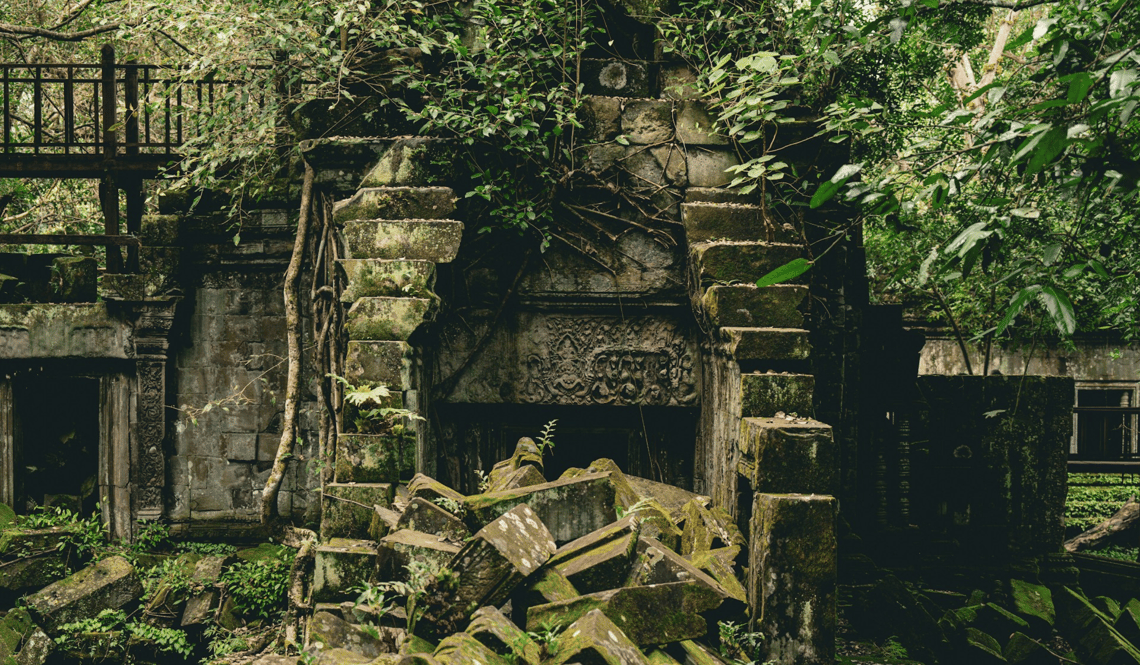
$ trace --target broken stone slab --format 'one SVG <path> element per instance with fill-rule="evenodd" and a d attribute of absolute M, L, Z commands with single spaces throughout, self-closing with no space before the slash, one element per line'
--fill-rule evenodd
<path fill-rule="evenodd" d="M 563 575 L 574 587 L 584 594 L 615 588 L 622 585 L 628 575 L 632 556 L 637 544 L 640 531 L 640 522 L 636 516 L 629 515 L 620 520 L 560 547 L 547 564 Z"/>
<path fill-rule="evenodd" d="M 707 587 L 720 598 L 723 604 L 720 613 L 729 617 L 746 609 L 746 595 L 741 587 L 737 596 L 718 581 L 653 538 L 642 536 L 638 541 L 636 559 L 631 567 L 626 584 L 630 586 L 641 586 L 681 582 L 690 582 Z"/>
<path fill-rule="evenodd" d="M 414 497 L 408 503 L 396 525 L 397 530 L 407 529 L 441 537 L 454 542 L 461 542 L 471 534 L 461 520 L 435 503 L 423 497 Z"/>
<path fill-rule="evenodd" d="M 421 654 L 425 656 L 429 656 L 435 651 L 436 645 L 423 637 L 412 634 L 409 634 L 398 650 L 400 655 L 406 655 Z"/>
<path fill-rule="evenodd" d="M 769 272 L 795 259 L 804 257 L 804 247 L 799 244 L 789 244 L 749 242 L 714 241 L 692 243 L 690 247 L 691 262 L 702 284 L 739 282 L 754 283 Z M 800 277 L 792 282 L 799 284 L 806 283 L 806 278 Z"/>
<path fill-rule="evenodd" d="M 741 424 L 741 434 L 738 445 L 742 462 L 739 468 L 746 473 L 754 491 L 768 493 L 804 493 L 831 494 L 837 490 L 837 453 L 831 426 L 806 418 L 789 419 L 784 417 L 769 418 L 743 418 Z"/>
<path fill-rule="evenodd" d="M 587 612 L 568 627 L 556 640 L 553 658 L 547 661 L 550 665 L 562 665 L 566 663 L 572 663 L 616 665 L 648 665 L 648 661 L 634 642 L 622 632 L 618 626 L 598 609 Z"/>
<path fill-rule="evenodd" d="M 591 462 L 589 466 L 585 469 L 586 473 L 610 473 L 610 482 L 614 485 L 615 493 L 615 504 L 623 509 L 627 510 L 637 503 L 640 497 L 629 482 L 627 477 L 615 461 L 609 458 L 598 458 Z"/>
<path fill-rule="evenodd" d="M 522 504 L 530 506 L 558 543 L 567 543 L 616 521 L 616 502 L 617 492 L 609 473 L 584 475 L 517 489 L 469 496 L 463 500 L 467 523 L 474 528 L 490 521 Z"/>
<path fill-rule="evenodd" d="M 21 591 L 40 587 L 63 579 L 67 574 L 66 558 L 64 552 L 56 551 L 49 551 L 36 555 L 5 562 L 0 565 L 0 588 L 9 591 Z"/>
<path fill-rule="evenodd" d="M 966 630 L 966 646 L 964 656 L 968 662 L 989 665 L 1004 662 L 1001 645 L 994 637 L 983 631 L 969 626 Z"/>
<path fill-rule="evenodd" d="M 492 483 L 488 489 L 490 492 L 510 490 L 531 487 L 545 483 L 546 480 L 539 469 L 533 466 L 527 465 L 500 476 L 497 481 Z"/>
<path fill-rule="evenodd" d="M 792 225 L 769 219 L 761 206 L 744 204 L 694 202 L 680 204 L 681 219 L 690 242 L 710 241 L 714 239 L 736 241 L 761 241 L 794 244 L 802 240 L 799 231 Z"/>
<path fill-rule="evenodd" d="M 345 329 L 350 340 L 406 341 L 418 327 L 426 321 L 432 312 L 434 301 L 426 298 L 404 297 L 365 297 L 357 300 L 349 309 L 346 316 Z"/>
<path fill-rule="evenodd" d="M 787 361 L 808 360 L 811 350 L 811 346 L 808 332 L 804 329 L 748 327 L 721 327 L 721 336 L 737 361 Z"/>
<path fill-rule="evenodd" d="M 455 211 L 455 195 L 452 189 L 445 187 L 369 187 L 358 189 L 351 198 L 335 202 L 333 209 L 333 217 L 336 222 L 358 220 L 443 219 Z"/>
<path fill-rule="evenodd" d="M 626 480 L 637 494 L 639 499 L 652 499 L 662 506 L 667 512 L 671 520 L 675 523 L 682 521 L 684 517 L 683 510 L 685 505 L 700 495 L 681 488 L 632 475 L 625 474 Z M 705 502 L 710 500 L 705 496 Z"/>
<path fill-rule="evenodd" d="M 1010 584 L 1011 596 L 1015 612 L 1029 623 L 1034 634 L 1046 634 L 1053 629 L 1056 619 L 1056 613 L 1052 598 L 1052 593 L 1050 589 L 1042 585 L 1018 579 L 1011 579 Z M 1140 611 L 1140 602 L 1136 607 Z"/>
<path fill-rule="evenodd" d="M 1005 661 L 1013 665 L 1054 665 L 1059 661 L 1040 642 L 1020 632 L 1015 632 L 1009 639 L 1001 653 Z"/>
<path fill-rule="evenodd" d="M 1133 598 L 1121 608 L 1121 612 L 1114 622 L 1113 626 L 1126 640 L 1135 645 L 1140 644 L 1140 600 Z"/>
<path fill-rule="evenodd" d="M 168 580 L 160 580 L 150 597 L 145 609 L 145 614 L 148 619 L 166 627 L 170 626 L 179 615 L 182 605 L 186 600 L 187 588 L 183 585 L 172 585 Z M 177 578 L 187 579 L 191 577 L 195 571 L 198 563 L 202 557 L 198 553 L 188 552 L 180 555 L 174 561 L 172 565 L 181 571 Z"/>
<path fill-rule="evenodd" d="M 312 596 L 314 602 L 335 602 L 355 597 L 351 590 L 367 581 L 375 579 L 377 572 L 377 553 L 375 543 L 370 541 L 334 538 L 324 545 L 319 545 L 315 548 Z"/>
<path fill-rule="evenodd" d="M 806 299 L 808 287 L 799 285 L 778 285 L 760 288 L 751 283 L 730 285 L 715 285 L 707 289 L 701 299 L 705 314 L 709 321 L 719 326 L 756 326 L 786 328 L 803 328 L 804 318 L 800 309 Z"/>
<path fill-rule="evenodd" d="M 688 560 L 698 569 L 707 574 L 713 579 L 733 598 L 745 603 L 747 602 L 747 592 L 735 572 L 735 562 L 739 556 L 741 549 L 739 545 L 711 550 L 694 552 L 688 556 Z"/>
<path fill-rule="evenodd" d="M 666 509 L 656 500 L 656 499 L 643 497 L 627 510 L 626 515 L 636 515 L 639 521 L 641 535 L 653 538 L 672 550 L 676 551 L 680 548 L 682 535 L 682 531 L 676 524 Z"/>
<path fill-rule="evenodd" d="M 556 568 L 544 567 L 533 576 L 527 585 L 523 594 L 517 600 L 515 610 L 528 608 L 532 606 L 558 602 L 572 599 L 582 595 Z"/>
<path fill-rule="evenodd" d="M 531 665 L 537 665 L 541 660 L 541 648 L 537 642 L 519 628 L 501 612 L 496 608 L 487 606 L 479 609 L 472 616 L 472 621 L 465 631 L 494 653 L 499 654 L 513 653 L 515 658 Z"/>
<path fill-rule="evenodd" d="M 397 647 L 394 633 L 389 635 L 388 629 L 381 627 L 375 635 L 328 612 L 316 612 L 310 619 L 308 627 L 308 647 L 323 651 L 338 649 L 347 649 L 370 660 L 383 654 L 396 652 Z"/>
<path fill-rule="evenodd" d="M 725 665 L 725 661 L 710 649 L 704 645 L 690 640 L 679 642 L 683 659 L 683 665 Z"/>
<path fill-rule="evenodd" d="M 327 483 L 324 487 L 322 495 L 322 506 L 323 512 L 320 532 L 322 539 L 337 538 L 366 539 L 374 539 L 378 534 L 371 533 L 372 517 L 375 513 L 375 506 L 390 506 L 394 497 L 394 483 Z"/>
<path fill-rule="evenodd" d="M 594 611 L 601 611 L 637 645 L 654 645 L 704 637 L 708 629 L 708 623 L 702 614 L 716 609 L 721 605 L 722 597 L 707 586 L 690 582 L 672 582 L 663 584 L 626 587 L 585 595 L 566 601 L 530 607 L 527 613 L 527 629 L 532 632 L 542 627 L 563 628 Z"/>
<path fill-rule="evenodd" d="M 183 627 L 201 625 L 208 622 L 216 609 L 219 598 L 217 591 L 211 589 L 207 589 L 189 598 L 183 611 L 180 626 Z"/>
<path fill-rule="evenodd" d="M 460 551 L 459 547 L 441 536 L 407 529 L 403 529 L 390 533 L 378 542 L 378 564 L 381 577 L 385 579 L 398 580 L 408 580 L 407 567 L 414 562 L 418 562 L 431 570 L 436 571 L 444 569 Z"/>
<path fill-rule="evenodd" d="M 745 418 L 774 417 L 777 413 L 794 414 L 808 418 L 813 412 L 813 404 L 815 380 L 812 374 L 802 374 L 767 372 L 768 373 L 742 373 L 741 378 L 741 415 Z"/>
<path fill-rule="evenodd" d="M 508 665 L 508 661 L 486 646 L 473 636 L 466 633 L 456 633 L 443 639 L 434 651 L 433 656 L 441 665 L 473 665 L 477 663 L 481 665 Z"/>
<path fill-rule="evenodd" d="M 688 502 L 682 510 L 684 518 L 681 549 L 680 553 L 684 555 L 725 547 L 738 546 L 742 547 L 746 546 L 745 538 L 730 516 L 718 507 L 707 507 L 706 502 L 699 498 Z"/>
<path fill-rule="evenodd" d="M 139 598 L 142 592 L 142 587 L 133 567 L 123 556 L 114 556 L 100 561 L 62 580 L 55 582 L 27 598 L 27 606 L 47 632 L 54 633 L 60 624 L 93 618 L 106 609 L 118 609 Z"/>
<path fill-rule="evenodd" d="M 9 610 L 0 622 L 0 663 L 7 665 L 43 665 L 54 649 L 54 644 L 50 637 L 38 626 L 33 621 L 27 610 L 19 607 Z"/>
<path fill-rule="evenodd" d="M 489 523 L 475 534 L 467 544 L 455 557 L 450 566 L 457 578 L 458 588 L 456 593 L 455 610 L 464 616 L 469 616 L 482 606 L 497 606 L 505 602 L 520 582 L 543 566 L 556 550 L 553 537 L 535 511 L 526 505 L 519 505 Z"/>
<path fill-rule="evenodd" d="M 756 493 L 754 499 L 750 544 L 749 602 L 758 631 L 764 634 L 763 658 L 781 663 L 803 663 L 807 665 L 830 665 L 834 662 L 836 619 L 836 503 L 832 496 Z"/>
<path fill-rule="evenodd" d="M 410 186 L 417 187 L 431 186 L 448 180 L 454 176 L 454 147 L 448 141 L 430 137 L 404 137 L 395 140 L 363 178 L 360 188 Z"/>
<path fill-rule="evenodd" d="M 346 285 L 340 297 L 342 303 L 352 303 L 362 297 L 396 296 L 427 296 L 434 286 L 437 264 L 433 261 L 406 259 L 337 259 L 337 265 L 343 270 Z"/>
<path fill-rule="evenodd" d="M 66 525 L 39 529 L 15 528 L 5 529 L 0 535 L 0 555 L 7 556 L 17 556 L 22 558 L 38 552 L 51 551 L 58 551 L 65 538 L 78 534 L 78 527 L 74 525 Z"/>
<path fill-rule="evenodd" d="M 315 665 L 370 665 L 374 659 L 343 648 L 338 648 L 320 652 L 314 662 Z"/>
<path fill-rule="evenodd" d="M 1090 661 L 1099 664 L 1140 662 L 1140 650 L 1113 628 L 1111 619 L 1098 609 L 1082 594 L 1067 587 L 1062 587 L 1054 599 L 1057 606 L 1058 620 L 1063 636 L 1072 643 L 1076 643 L 1087 654 Z"/>
<path fill-rule="evenodd" d="M 408 492 L 410 497 L 421 497 L 434 502 L 440 499 L 461 504 L 465 501 L 464 495 L 432 478 L 421 473 L 417 473 L 407 485 Z"/>
<path fill-rule="evenodd" d="M 350 340 L 347 344 L 345 379 L 354 385 L 382 385 L 392 390 L 410 390 L 415 388 L 411 370 L 411 348 L 405 341 L 354 341 Z"/>
<path fill-rule="evenodd" d="M 681 665 L 677 660 L 670 655 L 665 650 L 658 648 L 650 650 L 644 652 L 649 665 Z"/>
<path fill-rule="evenodd" d="M 536 443 L 530 437 L 522 437 L 517 441 L 515 450 L 510 457 L 495 464 L 488 476 L 489 482 L 488 491 L 492 492 L 517 487 L 528 486 L 518 484 L 508 488 L 507 478 L 525 467 L 534 467 L 538 473 L 537 477 L 542 478 L 537 485 L 546 480 L 542 477 L 543 463 L 542 456 Z"/>
<path fill-rule="evenodd" d="M 352 221 L 345 224 L 343 231 L 348 258 L 359 259 L 401 259 L 424 260 L 447 264 L 455 258 L 462 239 L 463 223 L 455 220 L 435 220 L 409 219 L 397 221 Z"/>

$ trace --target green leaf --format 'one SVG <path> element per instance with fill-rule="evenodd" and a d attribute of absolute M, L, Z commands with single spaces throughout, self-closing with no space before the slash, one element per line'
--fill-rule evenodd
<path fill-rule="evenodd" d="M 1022 289 L 1011 298 L 1010 304 L 998 325 L 995 332 L 995 336 L 1000 336 L 1016 316 L 1021 312 L 1032 297 L 1042 289 L 1041 285 L 1034 285 Z"/>
<path fill-rule="evenodd" d="M 813 264 L 812 262 L 802 258 L 798 258 L 783 265 L 771 271 L 759 279 L 756 283 L 756 287 L 764 287 L 784 283 L 793 279 L 801 275 L 811 268 Z"/>
<path fill-rule="evenodd" d="M 1067 137 L 1067 128 L 1061 127 L 1053 127 L 1044 136 L 1035 150 L 1027 166 L 1026 175 L 1034 174 L 1050 163 L 1063 152 L 1069 141 Z"/>
<path fill-rule="evenodd" d="M 1068 336 L 1073 334 L 1076 329 L 1075 313 L 1071 302 L 1064 292 L 1050 287 L 1042 287 L 1036 296 L 1042 302 L 1053 321 L 1058 331 L 1063 335 Z"/>
<path fill-rule="evenodd" d="M 1082 102 L 1085 98 L 1094 82 L 1094 78 L 1085 72 L 1078 72 L 1070 77 L 1067 95 L 1067 104 L 1076 104 Z"/>

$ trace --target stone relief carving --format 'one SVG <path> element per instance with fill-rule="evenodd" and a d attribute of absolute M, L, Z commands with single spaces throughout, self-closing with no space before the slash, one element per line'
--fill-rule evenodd
<path fill-rule="evenodd" d="M 694 406 L 698 395 L 694 353 L 685 335 L 673 324 L 663 319 L 643 318 L 626 321 L 620 319 L 596 317 L 553 317 L 544 317 L 541 331 L 530 337 L 539 346 L 525 354 L 525 378 L 519 396 L 521 402 L 578 405 L 649 405 Z"/>

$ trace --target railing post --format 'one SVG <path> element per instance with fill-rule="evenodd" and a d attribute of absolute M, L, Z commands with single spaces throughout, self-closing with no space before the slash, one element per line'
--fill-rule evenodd
<path fill-rule="evenodd" d="M 116 129 L 117 117 L 117 107 L 115 57 L 114 47 L 107 43 L 101 50 L 102 78 L 103 151 L 105 159 L 113 159 L 117 151 L 117 133 Z"/>
<path fill-rule="evenodd" d="M 117 151 L 117 138 L 116 134 L 117 112 L 115 53 L 112 45 L 106 43 L 101 50 L 103 121 L 103 152 L 107 170 L 100 184 L 99 190 L 101 206 L 104 214 L 106 235 L 115 236 L 120 235 L 119 222 L 119 203 L 118 188 L 111 170 Z M 123 266 L 122 255 L 118 247 L 108 245 L 106 249 L 106 270 L 110 273 L 121 273 Z"/>
<path fill-rule="evenodd" d="M 138 68 L 133 58 L 129 58 L 124 67 L 125 76 L 124 87 L 125 113 L 125 154 L 130 155 L 139 155 L 139 111 Z"/>

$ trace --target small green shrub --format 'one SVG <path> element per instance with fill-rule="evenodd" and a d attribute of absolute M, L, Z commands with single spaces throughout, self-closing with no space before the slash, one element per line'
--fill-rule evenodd
<path fill-rule="evenodd" d="M 192 652 L 192 647 L 184 631 L 170 628 L 159 628 L 139 621 L 129 620 L 124 611 L 106 609 L 93 618 L 59 625 L 60 636 L 55 638 L 56 645 L 63 651 L 93 655 L 104 654 L 109 658 L 120 656 L 123 663 L 137 663 L 137 656 L 133 653 L 136 647 L 145 644 L 162 653 L 180 656 L 185 660 Z"/>
<path fill-rule="evenodd" d="M 221 580 L 227 591 L 233 599 L 238 610 L 245 614 L 264 619 L 272 619 L 282 614 L 285 609 L 291 563 L 291 556 L 287 559 L 268 558 L 257 561 L 243 562 L 236 563 L 222 573 Z"/>

